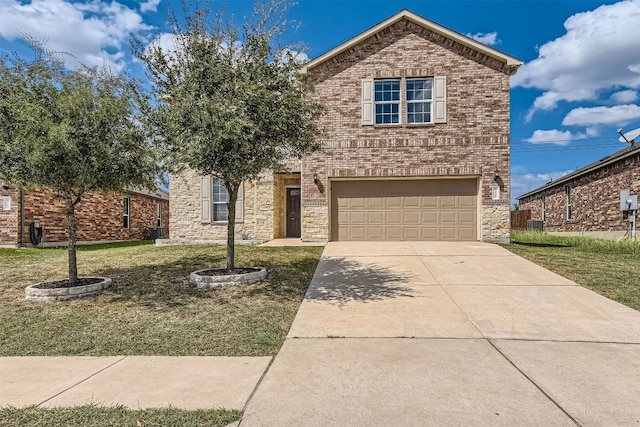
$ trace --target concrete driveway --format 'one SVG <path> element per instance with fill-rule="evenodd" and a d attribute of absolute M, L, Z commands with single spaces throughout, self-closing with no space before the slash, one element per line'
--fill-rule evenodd
<path fill-rule="evenodd" d="M 428 242 L 334 242 L 327 245 L 306 296 L 282 348 L 246 408 L 241 426 L 319 426 L 530 425 L 541 426 L 562 425 L 609 426 L 640 425 L 640 313 L 600 296 L 495 245 L 476 242 L 460 243 Z"/>

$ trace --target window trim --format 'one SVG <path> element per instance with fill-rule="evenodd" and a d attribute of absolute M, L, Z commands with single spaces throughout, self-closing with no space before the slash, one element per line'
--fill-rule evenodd
<path fill-rule="evenodd" d="M 373 88 L 373 121 L 375 126 L 391 126 L 403 124 L 402 120 L 403 114 L 403 110 L 402 106 L 403 102 L 403 93 L 402 86 L 403 78 L 386 78 L 384 79 L 374 79 Z M 375 86 L 379 83 L 383 83 L 386 82 L 398 82 L 398 101 L 376 101 L 376 95 L 377 91 Z M 386 123 L 377 121 L 378 116 L 377 106 L 381 105 L 398 105 L 397 122 Z M 393 119 L 395 113 L 391 112 L 390 114 Z M 382 117 L 387 113 L 381 113 Z"/>
<path fill-rule="evenodd" d="M 214 179 L 219 179 L 211 175 L 201 175 L 200 180 L 201 184 L 200 189 L 201 217 L 201 223 L 206 224 L 223 225 L 229 222 L 226 220 L 214 220 L 213 209 L 214 211 Z M 244 223 L 244 182 L 241 182 L 238 190 L 238 194 L 236 204 L 236 223 Z M 216 202 L 219 203 L 227 203 L 225 202 Z"/>
<path fill-rule="evenodd" d="M 123 229 L 130 229 L 130 214 L 131 206 L 130 197 L 126 196 L 123 196 Z"/>
<path fill-rule="evenodd" d="M 404 88 L 405 86 L 405 91 L 406 115 L 405 117 L 407 125 L 430 125 L 435 123 L 434 118 L 434 77 L 417 77 L 413 78 L 406 78 Z M 431 96 L 429 100 L 409 100 L 408 97 L 409 91 L 408 86 L 409 82 L 414 82 L 416 81 L 431 81 Z M 410 122 L 409 119 L 409 104 L 425 104 L 427 103 L 429 104 L 429 115 L 430 121 Z"/>
<path fill-rule="evenodd" d="M 566 216 L 567 220 L 573 219 L 572 218 L 572 204 L 571 189 L 571 185 L 567 185 L 566 187 L 565 185 L 566 203 Z"/>
<path fill-rule="evenodd" d="M 2 210 L 5 211 L 10 211 L 11 209 L 11 196 L 3 196 L 2 201 Z"/>
<path fill-rule="evenodd" d="M 365 126 L 382 127 L 394 126 L 407 127 L 433 126 L 439 124 L 447 124 L 447 77 L 435 75 L 410 76 L 391 78 L 365 78 L 361 80 L 361 125 Z M 431 122 L 426 122 L 408 123 L 407 111 L 408 111 L 406 95 L 407 90 L 406 86 L 408 81 L 413 80 L 425 80 L 430 79 L 432 83 L 430 114 Z M 398 111 L 399 123 L 376 123 L 376 106 L 382 103 L 375 101 L 375 86 L 376 82 L 385 81 L 400 81 L 400 101 Z"/>
<path fill-rule="evenodd" d="M 157 202 L 156 221 L 156 226 L 161 228 L 162 226 L 162 202 Z"/>
<path fill-rule="evenodd" d="M 541 212 L 542 221 L 546 221 L 546 197 L 544 193 L 541 196 L 541 205 L 542 203 Z"/>
<path fill-rule="evenodd" d="M 221 178 L 213 177 L 211 198 L 212 202 L 212 222 L 217 223 L 228 223 L 228 207 L 229 195 L 225 185 Z M 223 205 L 226 210 L 226 219 L 216 219 L 216 205 Z M 223 189 L 226 196 L 226 201 L 216 201 L 216 186 Z M 220 193 L 220 191 L 217 192 Z"/>

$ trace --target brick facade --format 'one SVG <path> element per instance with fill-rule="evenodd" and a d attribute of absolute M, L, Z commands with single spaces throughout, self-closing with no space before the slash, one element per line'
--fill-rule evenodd
<path fill-rule="evenodd" d="M 301 191 L 302 240 L 329 240 L 331 180 L 349 178 L 475 178 L 478 183 L 478 240 L 505 241 L 509 240 L 510 162 L 510 91 L 509 78 L 519 63 L 516 59 L 509 64 L 479 49 L 455 40 L 418 23 L 411 17 L 396 21 L 325 60 L 307 66 L 306 77 L 315 84 L 314 98 L 328 107 L 322 120 L 324 151 L 303 158 L 298 174 Z M 400 79 L 429 77 L 446 76 L 446 123 L 415 125 L 406 124 L 375 126 L 362 124 L 362 80 L 388 78 Z M 237 235 L 261 241 L 283 236 L 282 215 L 284 200 L 282 177 L 270 175 L 256 183 L 245 183 L 243 222 L 236 227 Z M 188 172 L 171 178 L 171 223 L 170 238 L 177 241 L 222 240 L 226 239 L 226 224 L 201 224 L 200 176 Z M 493 201 L 491 190 L 496 183 L 494 171 L 499 170 L 500 199 Z"/>
<path fill-rule="evenodd" d="M 166 197 L 154 197 L 138 192 L 110 192 L 104 194 L 100 193 L 88 194 L 76 207 L 77 237 L 78 243 L 140 240 L 149 237 L 149 227 L 157 227 L 157 214 L 158 204 L 161 205 L 162 234 L 167 237 L 169 228 L 169 203 Z M 43 229 L 43 242 L 44 246 L 63 245 L 67 242 L 66 226 L 67 222 L 64 213 L 64 202 L 54 197 L 49 190 L 24 190 L 24 243 L 30 246 L 29 225 L 35 221 L 40 221 Z M 11 186 L 8 190 L 0 189 L 0 196 L 11 196 L 11 211 L 0 211 L 0 246 L 16 246 L 20 244 L 20 192 Z M 130 225 L 128 229 L 123 227 L 123 197 L 130 197 Z"/>
<path fill-rule="evenodd" d="M 480 180 L 481 218 L 481 240 L 506 240 L 509 232 L 510 100 L 509 69 L 494 59 L 446 38 L 410 21 L 402 20 L 352 48 L 312 69 L 309 74 L 316 87 L 316 97 L 328 106 L 328 112 L 322 119 L 324 128 L 328 130 L 324 143 L 330 155 L 320 153 L 307 157 L 303 163 L 302 177 L 308 177 L 317 172 L 321 182 L 328 183 L 331 178 L 360 177 L 476 177 Z M 361 79 L 425 77 L 436 75 L 447 76 L 447 123 L 429 125 L 362 126 Z M 320 193 L 311 179 L 303 179 L 303 238 L 328 238 L 328 192 Z M 502 176 L 500 201 L 491 200 L 491 187 L 496 166 Z"/>
<path fill-rule="evenodd" d="M 634 147 L 631 151 L 627 149 L 613 154 L 608 161 L 599 161 L 558 180 L 554 183 L 548 184 L 519 198 L 519 209 L 531 210 L 531 220 L 543 220 L 544 230 L 551 232 L 578 232 L 606 237 L 608 233 L 611 237 L 624 235 L 628 225 L 628 216 L 620 211 L 620 190 L 630 189 L 631 194 L 640 194 L 640 149 Z M 567 186 L 571 186 L 571 218 L 567 218 Z M 544 198 L 544 215 L 543 212 L 543 196 Z"/>

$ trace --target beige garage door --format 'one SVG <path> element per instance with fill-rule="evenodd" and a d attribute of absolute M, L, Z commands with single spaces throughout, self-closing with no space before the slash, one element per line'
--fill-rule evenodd
<path fill-rule="evenodd" d="M 332 181 L 331 186 L 332 201 L 331 208 L 331 240 L 477 240 L 477 179 L 431 179 L 429 180 L 372 180 Z"/>

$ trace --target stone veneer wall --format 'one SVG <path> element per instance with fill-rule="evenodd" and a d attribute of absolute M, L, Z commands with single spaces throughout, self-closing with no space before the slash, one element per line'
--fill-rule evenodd
<path fill-rule="evenodd" d="M 329 107 L 321 122 L 327 133 L 324 142 L 326 153 L 318 153 L 304 159 L 302 173 L 303 199 L 303 239 L 329 239 L 329 189 L 320 192 L 308 177 L 317 173 L 321 183 L 327 185 L 329 178 L 348 177 L 431 177 L 464 176 L 480 178 L 480 239 L 505 241 L 509 239 L 510 161 L 510 117 L 509 70 L 502 63 L 408 21 L 403 20 L 310 70 L 309 77 L 316 85 L 315 97 Z M 431 125 L 406 125 L 362 126 L 361 121 L 361 80 L 367 78 L 404 78 L 430 76 L 447 76 L 447 123 Z M 500 171 L 501 194 L 498 202 L 490 199 L 495 167 Z"/>
<path fill-rule="evenodd" d="M 625 232 L 628 224 L 628 218 L 620 210 L 620 190 L 627 188 L 631 190 L 631 194 L 640 194 L 640 152 L 627 158 L 597 169 L 567 182 L 563 182 L 544 191 L 545 197 L 544 231 L 556 232 Z M 520 200 L 519 208 L 523 210 L 530 209 L 532 220 L 543 220 L 541 191 L 528 197 Z M 571 185 L 572 213 L 572 218 L 567 220 L 567 198 L 565 190 L 566 185 Z"/>
<path fill-rule="evenodd" d="M 167 236 L 169 227 L 169 201 L 133 193 L 110 192 L 87 194 L 76 207 L 77 235 L 78 242 L 94 242 L 140 240 L 148 237 L 148 227 L 156 227 L 157 213 L 157 203 L 162 203 L 163 236 Z M 43 227 L 43 245 L 66 244 L 67 240 L 66 230 L 67 224 L 64 212 L 64 201 L 55 198 L 49 190 L 25 190 L 24 205 L 25 220 L 24 227 L 25 244 L 30 245 L 29 234 L 29 225 L 34 221 L 40 221 Z M 20 210 L 18 189 L 10 188 L 9 192 L 12 198 L 12 208 L 8 215 L 0 210 L 0 245 L 19 245 L 19 224 Z M 130 197 L 130 229 L 123 228 L 123 196 Z"/>
<path fill-rule="evenodd" d="M 201 176 L 193 171 L 186 171 L 179 174 L 170 175 L 170 211 L 171 224 L 169 232 L 169 239 L 176 243 L 185 243 L 226 241 L 227 235 L 227 222 L 221 222 L 203 223 L 201 217 Z M 244 218 L 237 218 L 235 230 L 237 240 L 255 240 L 264 241 L 272 239 L 274 235 L 274 193 L 276 184 L 273 175 L 265 175 L 261 180 L 254 182 L 245 182 L 243 189 Z"/>

